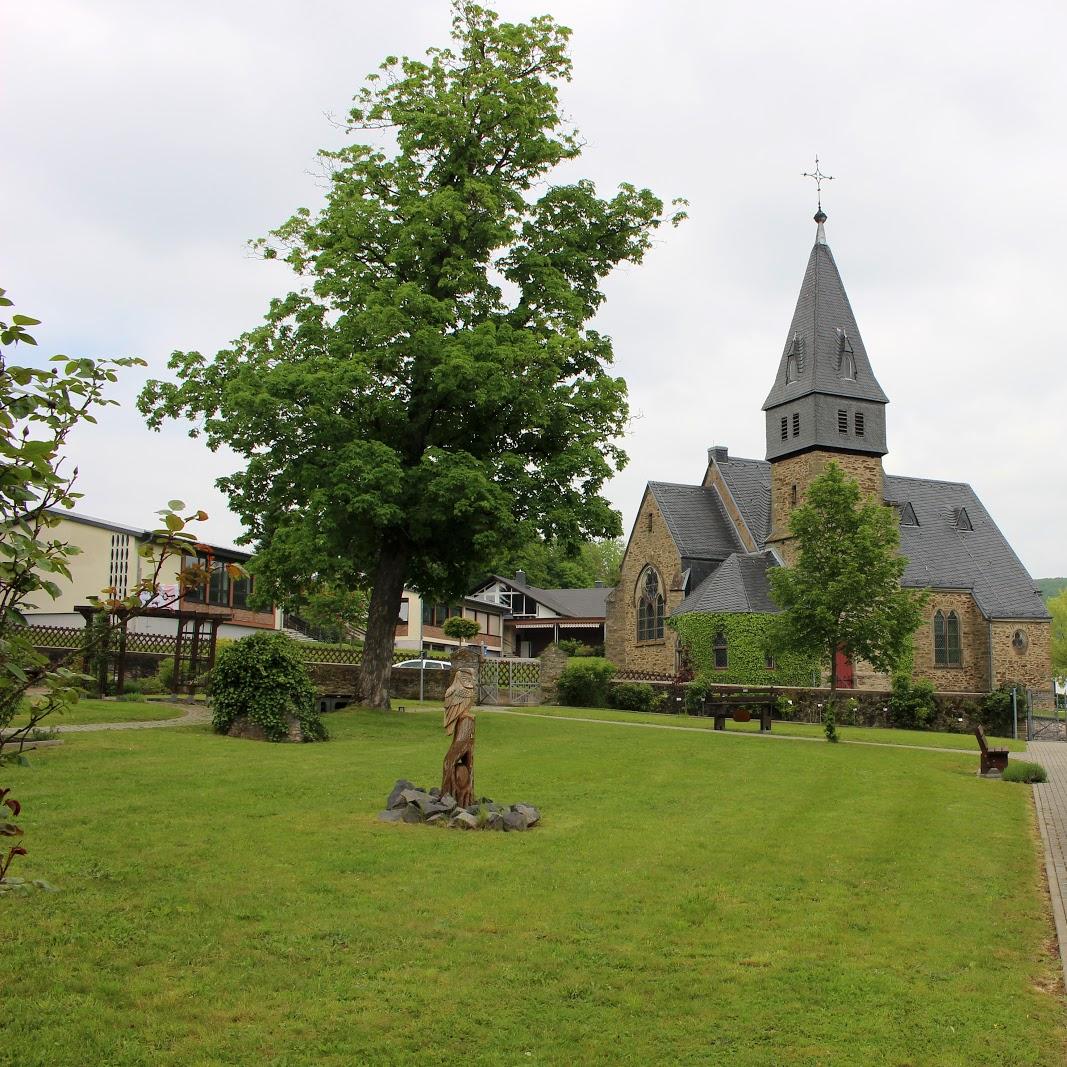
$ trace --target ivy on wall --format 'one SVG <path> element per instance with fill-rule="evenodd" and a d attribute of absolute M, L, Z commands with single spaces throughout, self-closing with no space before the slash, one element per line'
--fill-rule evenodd
<path fill-rule="evenodd" d="M 670 619 L 670 625 L 675 628 L 696 678 L 702 681 L 736 684 L 755 684 L 785 686 L 811 686 L 814 672 L 820 672 L 817 661 L 792 652 L 776 656 L 776 668 L 768 671 L 766 664 L 768 633 L 773 616 L 769 614 L 694 613 Z M 724 633 L 727 641 L 727 666 L 725 670 L 715 669 L 713 648 L 716 634 Z"/>

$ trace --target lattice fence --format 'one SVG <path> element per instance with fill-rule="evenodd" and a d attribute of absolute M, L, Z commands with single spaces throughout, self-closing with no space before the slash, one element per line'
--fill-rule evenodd
<path fill-rule="evenodd" d="M 681 684 L 683 679 L 679 676 L 653 672 L 636 670 L 619 670 L 613 677 L 613 681 L 639 681 L 669 684 Z"/>
<path fill-rule="evenodd" d="M 479 704 L 533 705 L 541 702 L 541 666 L 538 660 L 508 657 L 483 658 L 479 667 Z"/>
<path fill-rule="evenodd" d="M 86 629 L 53 625 L 34 625 L 24 629 L 36 648 L 45 649 L 81 649 L 86 635 Z M 163 656 L 173 656 L 175 652 L 175 635 L 127 631 L 126 651 Z M 112 650 L 116 649 L 119 639 L 116 633 L 112 639 Z"/>

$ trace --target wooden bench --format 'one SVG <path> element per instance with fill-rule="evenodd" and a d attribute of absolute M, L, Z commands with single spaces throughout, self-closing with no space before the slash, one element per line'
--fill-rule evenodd
<path fill-rule="evenodd" d="M 1006 769 L 1009 757 L 1009 749 L 992 749 L 988 747 L 983 728 L 979 725 L 974 731 L 980 747 L 980 773 L 984 776 L 994 772 L 999 773 Z"/>
<path fill-rule="evenodd" d="M 725 731 L 727 716 L 736 722 L 749 722 L 753 717 L 754 713 L 759 715 L 761 733 L 771 732 L 772 714 L 777 706 L 777 698 L 772 691 L 749 691 L 718 696 L 710 695 L 705 698 L 703 714 L 714 717 L 714 730 Z"/>

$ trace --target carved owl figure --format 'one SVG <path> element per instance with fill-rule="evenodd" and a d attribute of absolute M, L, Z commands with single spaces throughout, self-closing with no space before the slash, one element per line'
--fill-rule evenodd
<path fill-rule="evenodd" d="M 452 733 L 458 720 L 464 715 L 468 715 L 475 702 L 475 672 L 469 668 L 459 668 L 456 673 L 444 696 L 444 730 Z"/>

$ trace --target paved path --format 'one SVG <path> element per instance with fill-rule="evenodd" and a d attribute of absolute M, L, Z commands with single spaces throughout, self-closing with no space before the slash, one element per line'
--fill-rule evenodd
<path fill-rule="evenodd" d="M 50 728 L 59 733 L 92 732 L 106 730 L 137 730 L 202 724 L 210 721 L 211 715 L 210 709 L 201 705 L 190 705 L 183 715 L 175 718 L 145 721 L 130 721 L 94 724 L 80 724 L 58 725 Z"/>
<path fill-rule="evenodd" d="M 1046 768 L 1049 782 L 1033 785 L 1033 790 L 1038 822 L 1044 846 L 1048 884 L 1065 979 L 1067 983 L 1067 743 L 1054 741 L 1028 743 L 1026 755 Z"/>

